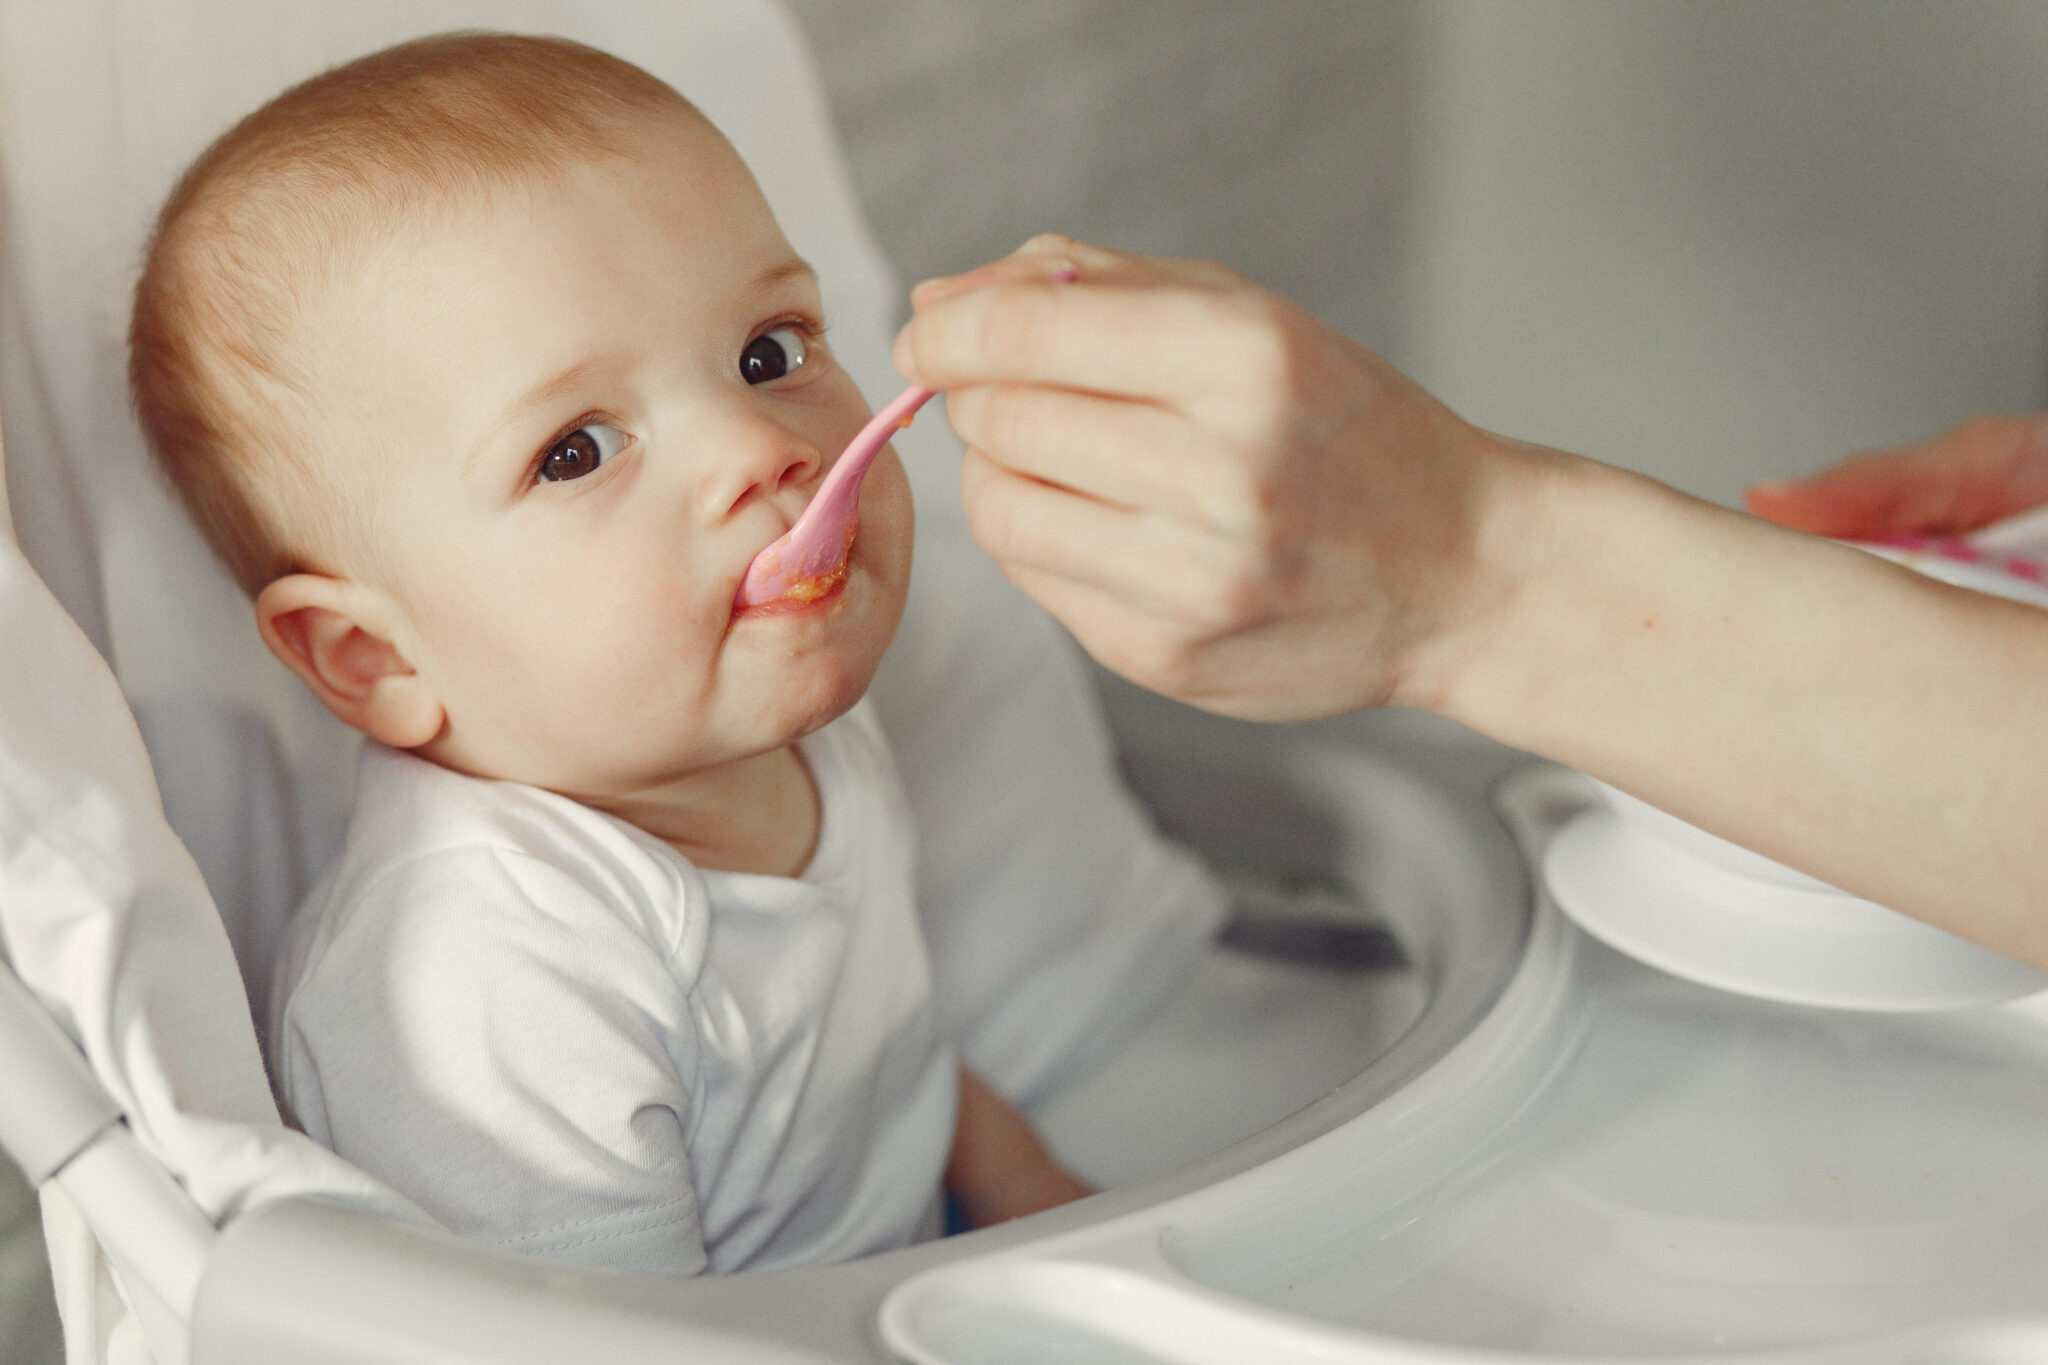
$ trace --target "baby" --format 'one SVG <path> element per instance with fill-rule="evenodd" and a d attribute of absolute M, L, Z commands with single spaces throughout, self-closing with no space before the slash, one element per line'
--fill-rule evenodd
<path fill-rule="evenodd" d="M 297 915 L 274 994 L 269 1052 L 282 1101 L 305 1130 L 466 1235 L 549 1260 L 683 1274 L 823 1263 L 900 1245 L 932 1231 L 942 1172 L 977 1222 L 1016 1215 L 1086 1193 L 1052 1162 L 1017 1112 L 957 1066 L 939 1029 L 914 906 L 908 808 L 863 697 L 904 605 L 913 529 L 908 482 L 891 452 L 871 469 L 844 583 L 823 600 L 734 609 L 734 587 L 752 557 L 789 527 L 868 410 L 824 343 L 818 288 L 730 144 L 678 93 L 630 64 L 566 41 L 464 33 L 408 43 L 310 80 L 248 117 L 195 162 L 165 205 L 136 294 L 130 366 L 144 432 L 198 525 L 253 599 L 263 640 L 339 718 L 367 735 L 345 848 Z"/>

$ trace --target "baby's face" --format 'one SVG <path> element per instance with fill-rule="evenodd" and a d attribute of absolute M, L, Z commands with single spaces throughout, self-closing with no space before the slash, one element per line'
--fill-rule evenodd
<path fill-rule="evenodd" d="M 869 410 L 822 343 L 819 294 L 736 154 L 710 130 L 684 126 L 647 134 L 639 155 L 579 164 L 393 235 L 312 303 L 302 362 L 313 383 L 321 468 L 365 507 L 363 546 L 332 569 L 384 594 L 400 614 L 395 642 L 447 710 L 447 727 L 422 753 L 470 772 L 527 781 L 601 804 L 790 742 L 843 712 L 864 692 L 900 616 L 910 563 L 911 515 L 907 479 L 891 452 L 876 461 L 862 490 L 859 529 L 843 589 L 813 604 L 734 610 L 735 587 L 752 557 L 789 527 Z"/>

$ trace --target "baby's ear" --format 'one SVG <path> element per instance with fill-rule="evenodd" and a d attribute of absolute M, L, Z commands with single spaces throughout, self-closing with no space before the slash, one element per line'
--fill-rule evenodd
<path fill-rule="evenodd" d="M 269 649 L 310 687 L 323 703 L 345 723 L 394 748 L 415 748 L 434 738 L 442 728 L 446 714 L 436 694 L 394 643 L 398 614 L 383 594 L 348 580 L 303 572 L 274 580 L 259 593 L 255 604 L 258 628 Z"/>

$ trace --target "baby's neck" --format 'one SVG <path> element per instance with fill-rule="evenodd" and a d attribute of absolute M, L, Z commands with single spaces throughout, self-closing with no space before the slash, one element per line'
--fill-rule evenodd
<path fill-rule="evenodd" d="M 801 874 L 814 853 L 821 822 L 821 806 L 816 786 L 797 747 L 793 744 L 695 773 L 676 783 L 612 800 L 588 802 L 670 843 L 701 868 L 792 877 Z"/>

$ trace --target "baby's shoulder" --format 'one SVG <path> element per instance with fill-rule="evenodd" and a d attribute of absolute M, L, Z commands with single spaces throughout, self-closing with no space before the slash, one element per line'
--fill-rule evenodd
<path fill-rule="evenodd" d="M 702 876 L 679 853 L 623 821 L 564 797 L 522 784 L 473 777 L 373 744 L 363 753 L 348 833 L 340 857 L 305 908 L 329 934 L 427 936 L 441 931 L 516 942 L 521 934 L 568 938 L 629 935 L 666 958 L 687 948 L 693 923 L 703 918 L 707 898 Z"/>

